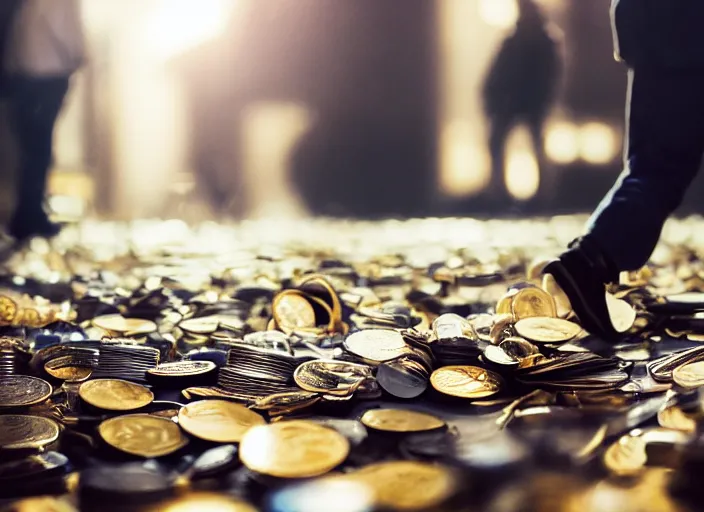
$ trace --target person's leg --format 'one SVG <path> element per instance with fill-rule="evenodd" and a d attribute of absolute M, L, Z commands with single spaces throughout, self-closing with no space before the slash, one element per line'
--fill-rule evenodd
<path fill-rule="evenodd" d="M 50 224 L 43 207 L 48 172 L 52 161 L 53 133 L 55 124 L 68 88 L 69 78 L 26 78 L 13 79 L 10 101 L 11 124 L 17 138 L 19 153 L 19 165 L 17 179 L 17 204 L 10 228 L 10 233 L 20 240 L 35 235 L 55 235 L 55 226 Z"/>
<path fill-rule="evenodd" d="M 555 170 L 548 160 L 545 149 L 545 115 L 530 115 L 527 121 L 527 125 L 530 133 L 533 150 L 538 167 L 540 181 L 537 199 L 547 207 L 549 202 L 554 200 L 554 196 L 556 191 L 556 179 Z"/>
<path fill-rule="evenodd" d="M 586 234 L 573 242 L 569 250 L 546 268 L 568 295 L 578 316 L 589 332 L 613 339 L 620 337 L 611 324 L 604 294 L 605 284 L 617 281 L 620 271 L 637 269 L 646 263 L 658 241 L 665 220 L 676 209 L 700 166 L 704 149 L 704 73 L 697 70 L 639 70 L 629 75 L 629 111 L 626 169 L 591 217 Z"/>
<path fill-rule="evenodd" d="M 514 125 L 514 121 L 506 117 L 493 119 L 490 124 L 489 144 L 489 148 L 491 160 L 491 173 L 489 185 L 487 190 L 490 195 L 490 200 L 500 203 L 505 203 L 509 197 L 505 181 L 506 151 L 507 140 Z"/>

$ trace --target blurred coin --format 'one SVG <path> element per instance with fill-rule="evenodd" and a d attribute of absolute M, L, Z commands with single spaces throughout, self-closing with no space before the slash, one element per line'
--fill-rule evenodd
<path fill-rule="evenodd" d="M 674 369 L 673 374 L 673 379 L 675 383 L 684 388 L 695 388 L 704 385 L 704 361 L 698 361 L 694 362 L 688 363 Z"/>
<path fill-rule="evenodd" d="M 523 337 L 534 342 L 545 343 L 556 343 L 565 342 L 570 340 L 579 334 L 582 330 L 580 326 L 572 322 L 558 318 L 536 317 L 521 319 L 515 325 L 516 332 Z"/>
<path fill-rule="evenodd" d="M 679 406 L 671 406 L 659 411 L 657 416 L 659 425 L 665 428 L 676 430 L 688 433 L 694 433 L 696 430 L 696 423 L 694 419 L 686 415 Z"/>
<path fill-rule="evenodd" d="M 205 400 L 187 404 L 179 412 L 179 424 L 185 431 L 194 436 L 208 441 L 220 443 L 229 443 L 240 442 L 244 434 L 253 426 L 266 424 L 265 420 L 261 416 L 241 405 L 221 400 Z"/>
<path fill-rule="evenodd" d="M 128 381 L 113 379 L 98 379 L 85 382 L 79 387 L 79 396 L 87 403 L 99 409 L 114 411 L 129 411 L 139 409 L 151 403 L 154 399 L 154 395 L 148 388 Z"/>
<path fill-rule="evenodd" d="M 303 293 L 297 290 L 286 290 L 278 294 L 274 299 L 272 306 L 272 310 L 276 323 L 281 327 L 287 329 L 312 328 L 316 327 L 316 319 L 315 312 L 312 305 Z"/>
<path fill-rule="evenodd" d="M 511 313 L 515 321 L 532 317 L 556 317 L 557 315 L 555 302 L 550 294 L 538 287 L 531 287 L 519 290 L 513 297 L 511 303 Z"/>
<path fill-rule="evenodd" d="M 646 447 L 646 443 L 643 438 L 629 435 L 624 435 L 609 447 L 604 454 L 603 461 L 606 468 L 613 474 L 617 476 L 634 476 L 641 472 L 644 468 L 647 462 Z"/>
<path fill-rule="evenodd" d="M 648 363 L 648 369 L 654 379 L 660 382 L 671 382 L 673 378 L 673 372 L 676 368 L 684 365 L 688 363 L 695 362 L 704 359 L 704 346 L 698 346 L 692 348 L 665 355 Z"/>
<path fill-rule="evenodd" d="M 407 352 L 408 347 L 401 333 L 395 330 L 379 329 L 368 329 L 353 333 L 347 337 L 344 343 L 346 349 L 350 352 L 358 356 L 368 360 L 382 362 L 398 358 Z"/>
<path fill-rule="evenodd" d="M 497 374 L 479 367 L 471 366 L 447 366 L 434 371 L 430 379 L 432 385 L 435 390 L 444 394 L 456 397 L 475 399 L 488 397 L 497 394 L 502 388 L 502 380 Z"/>
<path fill-rule="evenodd" d="M 149 320 L 134 318 L 126 318 L 120 315 L 104 315 L 93 319 L 92 322 L 94 326 L 109 332 L 116 333 L 129 336 L 129 335 L 148 334 L 156 331 L 157 327 L 155 323 Z"/>
<path fill-rule="evenodd" d="M 46 372 L 54 378 L 68 382 L 82 382 L 88 379 L 93 373 L 93 368 L 89 367 L 70 366 L 66 366 L 58 368 L 52 368 L 52 362 L 46 363 L 44 368 Z"/>
<path fill-rule="evenodd" d="M 572 306 L 570 300 L 562 289 L 557 283 L 552 274 L 547 273 L 543 275 L 542 287 L 547 293 L 551 295 L 555 303 L 557 316 L 560 318 L 567 318 L 572 312 Z"/>
<path fill-rule="evenodd" d="M 14 320 L 18 312 L 18 306 L 16 302 L 10 298 L 4 295 L 0 295 L 0 324 L 11 324 Z"/>
<path fill-rule="evenodd" d="M 295 420 L 254 427 L 247 431 L 240 444 L 240 458 L 246 467 L 258 473 L 279 478 L 305 478 L 323 475 L 341 464 L 347 457 L 350 446 L 348 440 L 336 431 L 309 421 Z"/>
<path fill-rule="evenodd" d="M 438 418 L 429 414 L 409 410 L 395 409 L 374 409 L 366 411 L 360 421 L 367 427 L 378 431 L 404 433 L 423 432 L 439 429 L 445 427 L 445 422 Z"/>
<path fill-rule="evenodd" d="M 384 390 L 395 397 L 408 399 L 417 397 L 424 393 L 427 388 L 430 374 L 425 368 L 413 361 L 404 358 L 399 360 L 383 363 L 378 367 L 376 377 L 379 384 Z"/>
<path fill-rule="evenodd" d="M 636 320 L 636 312 L 630 304 L 623 300 L 613 297 L 610 293 L 606 293 L 606 302 L 612 324 L 615 330 L 620 333 L 626 332 L 632 328 Z"/>
<path fill-rule="evenodd" d="M 25 407 L 38 404 L 44 402 L 51 396 L 53 390 L 49 383 L 41 379 L 33 377 L 17 375 L 15 376 L 6 376 L 0 377 L 0 408 L 12 408 Z"/>
<path fill-rule="evenodd" d="M 135 414 L 115 417 L 102 422 L 98 428 L 99 434 L 107 444 L 121 451 L 134 455 L 147 458 L 161 457 L 176 452 L 188 444 L 188 440 L 182 433 L 179 427 L 172 421 L 168 419 L 145 414 Z"/>
<path fill-rule="evenodd" d="M 44 417 L 24 415 L 0 415 L 0 450 L 29 449 L 41 449 L 54 442 L 58 439 L 59 433 L 59 425 L 54 421 Z"/>
<path fill-rule="evenodd" d="M 172 501 L 167 502 L 146 510 L 146 512 L 182 512 L 199 511 L 222 512 L 257 512 L 257 509 L 245 502 L 222 494 L 199 492 L 194 492 L 180 497 Z"/>

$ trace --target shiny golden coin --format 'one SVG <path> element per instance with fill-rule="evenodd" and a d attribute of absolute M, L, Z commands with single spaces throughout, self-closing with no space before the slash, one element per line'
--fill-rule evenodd
<path fill-rule="evenodd" d="M 291 329 L 308 328 L 312 328 L 316 327 L 316 320 L 315 311 L 307 298 L 302 292 L 294 290 L 287 290 L 278 294 L 275 298 L 272 305 L 272 310 L 274 318 L 279 327 Z"/>
<path fill-rule="evenodd" d="M 458 483 L 453 471 L 443 466 L 413 461 L 392 461 L 373 464 L 343 477 L 362 484 L 371 491 L 375 501 L 380 508 L 392 510 L 428 510 L 440 505 L 454 495 L 458 488 Z"/>
<path fill-rule="evenodd" d="M 496 315 L 490 331 L 490 339 L 493 344 L 497 345 L 507 338 L 511 337 L 511 328 L 514 322 L 513 315 L 509 314 L 504 314 L 500 315 Z"/>
<path fill-rule="evenodd" d="M 692 389 L 704 385 L 704 361 L 695 361 L 697 362 L 688 363 L 678 367 L 673 372 L 673 379 L 679 386 Z"/>
<path fill-rule="evenodd" d="M 618 299 L 609 293 L 606 293 L 606 301 L 607 307 L 611 320 L 613 326 L 616 331 L 620 333 L 626 332 L 632 328 L 636 320 L 637 315 L 632 306 L 622 299 Z"/>
<path fill-rule="evenodd" d="M 70 502 L 69 498 L 58 499 L 60 498 L 42 497 L 37 498 L 27 498 L 15 503 L 9 509 L 2 509 L 8 512 L 77 512 L 77 509 Z"/>
<path fill-rule="evenodd" d="M 57 379 L 66 381 L 67 382 L 82 382 L 88 379 L 93 374 L 93 369 L 86 367 L 68 366 L 60 368 L 51 368 L 48 364 L 43 367 L 47 374 Z"/>
<path fill-rule="evenodd" d="M 564 319 L 570 316 L 573 311 L 571 302 L 566 294 L 555 280 L 553 275 L 548 273 L 543 276 L 542 289 L 552 296 L 555 303 L 557 316 Z"/>
<path fill-rule="evenodd" d="M 448 395 L 456 397 L 475 399 L 490 397 L 498 393 L 502 387 L 502 380 L 497 374 L 479 367 L 471 366 L 448 366 L 437 369 L 433 372 L 430 378 L 431 384 L 436 391 Z"/>
<path fill-rule="evenodd" d="M 154 394 L 146 387 L 123 380 L 111 379 L 98 379 L 85 382 L 79 387 L 79 396 L 87 403 L 100 409 L 114 411 L 130 411 L 139 409 L 148 405 L 154 400 Z"/>
<path fill-rule="evenodd" d="M 520 290 L 515 289 L 511 289 L 499 300 L 496 306 L 495 311 L 496 315 L 512 315 L 512 303 L 514 298 L 519 291 Z"/>
<path fill-rule="evenodd" d="M 38 416 L 20 415 L 0 415 L 0 449 L 8 450 L 17 449 L 39 449 L 43 448 L 57 440 L 60 432 L 58 423 L 50 419 Z"/>
<path fill-rule="evenodd" d="M 115 417 L 102 422 L 98 428 L 99 434 L 106 443 L 120 451 L 133 455 L 148 458 L 159 457 L 171 454 L 179 450 L 188 444 L 188 440 L 174 422 L 167 419 L 145 414 L 136 414 Z"/>
<path fill-rule="evenodd" d="M 8 324 L 13 322 L 16 316 L 18 311 L 18 307 L 17 303 L 10 298 L 6 296 L 0 296 L 0 323 Z"/>
<path fill-rule="evenodd" d="M 197 511 L 220 512 L 257 512 L 257 509 L 243 501 L 220 494 L 200 492 L 189 494 L 169 502 L 161 504 L 154 508 L 148 509 L 149 512 L 192 512 Z"/>
<path fill-rule="evenodd" d="M 180 409 L 178 417 L 180 426 L 188 433 L 198 438 L 217 443 L 231 443 L 240 442 L 245 433 L 252 427 L 265 424 L 264 418 L 242 405 L 222 400 L 203 400 L 189 404 Z"/>
<path fill-rule="evenodd" d="M 125 318 L 118 314 L 106 315 L 94 318 L 92 322 L 94 326 L 107 331 L 124 335 L 129 335 L 148 334 L 156 331 L 157 327 L 153 321 L 135 318 Z"/>
<path fill-rule="evenodd" d="M 613 474 L 617 476 L 634 476 L 641 472 L 647 463 L 646 446 L 645 440 L 641 437 L 625 435 L 609 447 L 604 454 L 603 460 L 606 468 Z"/>
<path fill-rule="evenodd" d="M 26 407 L 39 404 L 47 400 L 51 395 L 53 390 L 49 383 L 41 379 L 33 377 L 21 375 L 15 375 L 0 377 L 0 408 L 13 408 Z"/>
<path fill-rule="evenodd" d="M 294 379 L 297 385 L 305 391 L 346 396 L 353 393 L 366 381 L 373 380 L 372 370 L 370 366 L 342 361 L 334 361 L 314 360 L 303 363 L 297 367 L 294 373 Z"/>
<path fill-rule="evenodd" d="M 686 415 L 679 406 L 671 406 L 659 411 L 657 416 L 659 425 L 665 428 L 690 433 L 694 433 L 696 429 L 696 423 L 694 419 Z"/>
<path fill-rule="evenodd" d="M 515 321 L 532 317 L 556 317 L 557 315 L 555 302 L 550 294 L 540 288 L 534 287 L 521 289 L 514 297 L 511 306 L 511 311 Z"/>
<path fill-rule="evenodd" d="M 572 322 L 558 318 L 540 317 L 532 317 L 520 320 L 515 324 L 515 328 L 518 334 L 523 337 L 534 342 L 545 343 L 559 343 L 568 341 L 576 337 L 582 330 L 580 326 Z"/>
<path fill-rule="evenodd" d="M 446 425 L 444 421 L 432 415 L 408 410 L 394 409 L 378 409 L 365 412 L 360 421 L 367 427 L 377 430 L 389 432 L 398 432 L 402 433 L 411 432 L 421 432 L 439 429 Z"/>
<path fill-rule="evenodd" d="M 342 463 L 347 457 L 350 448 L 348 440 L 336 431 L 309 421 L 287 421 L 251 428 L 244 436 L 240 445 L 240 458 L 244 465 L 253 471 L 266 475 L 282 478 L 303 478 L 319 476 L 327 473 Z"/>

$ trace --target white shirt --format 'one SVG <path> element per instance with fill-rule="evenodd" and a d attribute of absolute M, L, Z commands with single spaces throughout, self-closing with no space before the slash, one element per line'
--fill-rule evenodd
<path fill-rule="evenodd" d="M 10 35 L 5 67 L 7 72 L 36 76 L 64 76 L 72 74 L 82 65 L 85 57 L 85 47 L 80 5 L 80 0 L 24 0 L 23 4 L 16 16 Z"/>

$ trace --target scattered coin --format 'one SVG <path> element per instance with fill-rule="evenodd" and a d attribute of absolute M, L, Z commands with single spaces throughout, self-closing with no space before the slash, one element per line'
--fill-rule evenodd
<path fill-rule="evenodd" d="M 50 419 L 38 416 L 22 415 L 0 415 L 0 449 L 5 450 L 28 449 L 39 450 L 53 443 L 58 439 L 60 431 L 59 426 L 56 422 Z"/>
<path fill-rule="evenodd" d="M 632 476 L 636 475 L 642 471 L 647 463 L 646 444 L 643 438 L 630 435 L 624 435 L 609 447 L 606 451 L 603 459 L 605 467 L 613 474 L 617 476 Z"/>
<path fill-rule="evenodd" d="M 369 366 L 341 361 L 329 361 L 315 360 L 301 364 L 294 373 L 295 383 L 304 390 L 314 392 L 347 395 L 353 393 L 367 380 L 373 379 L 372 370 Z"/>
<path fill-rule="evenodd" d="M 18 375 L 16 376 L 6 376 L 0 377 L 0 408 L 15 408 L 32 406 L 46 401 L 50 397 L 53 390 L 49 383 L 41 379 L 29 376 Z"/>
<path fill-rule="evenodd" d="M 397 409 L 373 409 L 364 413 L 360 421 L 367 427 L 376 430 L 388 432 L 408 433 L 415 432 L 422 432 L 439 429 L 445 427 L 445 422 L 438 418 L 429 414 L 407 410 Z"/>
<path fill-rule="evenodd" d="M 557 343 L 566 342 L 577 336 L 582 330 L 580 326 L 572 322 L 559 318 L 537 317 L 533 317 L 520 320 L 515 325 L 516 332 L 521 336 L 534 342 L 543 343 Z"/>
<path fill-rule="evenodd" d="M 346 338 L 345 342 L 345 346 L 348 351 L 358 356 L 368 360 L 382 362 L 398 358 L 406 353 L 408 348 L 406 343 L 400 332 L 394 330 L 380 329 L 368 329 L 353 333 Z"/>
<path fill-rule="evenodd" d="M 262 425 L 266 423 L 261 416 L 241 405 L 223 400 L 203 400 L 188 404 L 181 409 L 178 416 L 180 425 L 185 431 L 194 436 L 208 441 L 220 443 L 233 443 L 240 442 L 247 431 L 257 425 Z"/>
<path fill-rule="evenodd" d="M 657 416 L 660 426 L 670 429 L 690 433 L 694 433 L 696 429 L 696 424 L 695 420 L 684 413 L 680 407 L 676 406 L 671 406 L 659 411 Z"/>
<path fill-rule="evenodd" d="M 99 434 L 107 444 L 121 451 L 134 455 L 147 458 L 159 457 L 171 454 L 179 450 L 188 444 L 188 440 L 182 433 L 178 425 L 168 419 L 145 414 L 135 414 L 115 417 L 102 422 L 98 428 Z"/>
<path fill-rule="evenodd" d="M 437 369 L 433 372 L 430 379 L 432 385 L 435 390 L 444 394 L 456 397 L 475 399 L 486 398 L 494 395 L 501 391 L 502 385 L 502 380 L 498 375 L 488 370 L 474 366 L 448 366 Z"/>
<path fill-rule="evenodd" d="M 148 334 L 156 331 L 157 327 L 155 323 L 149 320 L 134 318 L 126 318 L 120 315 L 106 315 L 94 318 L 92 322 L 94 326 L 109 332 L 121 335 L 130 336 L 142 334 Z"/>
<path fill-rule="evenodd" d="M 247 468 L 261 474 L 281 478 L 306 478 L 322 475 L 329 472 L 343 462 L 347 457 L 350 447 L 346 438 L 334 430 L 309 421 L 295 420 L 254 427 L 247 431 L 240 445 L 240 458 Z"/>
<path fill-rule="evenodd" d="M 231 497 L 219 494 L 202 492 L 194 492 L 181 497 L 177 499 L 147 510 L 146 512 L 182 512 L 203 510 L 217 512 L 257 512 L 257 509 L 245 502 Z"/>
<path fill-rule="evenodd" d="M 148 405 L 154 400 L 154 395 L 148 388 L 128 381 L 113 379 L 99 379 L 84 382 L 79 389 L 79 396 L 87 403 L 99 409 L 114 411 L 130 411 L 139 409 Z"/>
<path fill-rule="evenodd" d="M 626 332 L 632 328 L 636 320 L 637 315 L 635 310 L 624 300 L 615 298 L 614 296 L 607 292 L 606 295 L 606 302 L 610 317 L 614 328 L 617 332 L 622 333 Z"/>
<path fill-rule="evenodd" d="M 673 370 L 673 379 L 675 383 L 684 388 L 695 388 L 704 385 L 704 361 L 696 361 L 682 365 Z"/>
<path fill-rule="evenodd" d="M 275 298 L 272 306 L 272 310 L 276 323 L 281 327 L 289 329 L 312 328 L 316 327 L 316 321 L 315 310 L 303 292 L 296 290 L 287 290 L 278 294 Z"/>
<path fill-rule="evenodd" d="M 519 290 L 513 297 L 511 304 L 511 312 L 515 321 L 532 317 L 557 317 L 555 301 L 550 294 L 538 287 L 529 287 Z"/>

